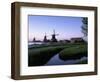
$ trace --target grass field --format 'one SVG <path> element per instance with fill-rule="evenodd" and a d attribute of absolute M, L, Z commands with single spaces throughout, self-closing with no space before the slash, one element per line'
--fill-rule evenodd
<path fill-rule="evenodd" d="M 66 48 L 59 53 L 59 57 L 63 60 L 74 59 L 78 59 L 82 57 L 83 56 L 87 56 L 87 46 L 85 45 L 77 45 L 77 46 Z"/>
<path fill-rule="evenodd" d="M 59 53 L 59 58 L 63 60 L 74 59 L 75 59 L 79 58 L 83 56 L 87 56 L 87 48 L 86 44 L 52 44 L 50 45 L 39 45 L 28 49 L 28 66 L 40 66 L 46 64 L 55 54 Z M 80 62 L 81 63 L 84 61 Z"/>

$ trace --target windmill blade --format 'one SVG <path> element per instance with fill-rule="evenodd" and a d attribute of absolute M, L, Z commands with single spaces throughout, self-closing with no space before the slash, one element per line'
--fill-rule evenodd
<path fill-rule="evenodd" d="M 60 34 L 54 34 L 58 36 Z"/>
<path fill-rule="evenodd" d="M 53 35 L 58 36 L 60 34 L 51 34 L 51 37 Z"/>
<path fill-rule="evenodd" d="M 48 37 L 48 36 L 45 32 L 45 36 Z"/>
<path fill-rule="evenodd" d="M 48 36 L 46 35 L 46 37 L 50 37 Z"/>

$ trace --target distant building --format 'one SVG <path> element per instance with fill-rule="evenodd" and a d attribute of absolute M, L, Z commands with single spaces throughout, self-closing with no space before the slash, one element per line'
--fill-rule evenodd
<path fill-rule="evenodd" d="M 84 38 L 71 38 L 70 42 L 73 43 L 84 42 L 86 42 L 82 39 Z"/>

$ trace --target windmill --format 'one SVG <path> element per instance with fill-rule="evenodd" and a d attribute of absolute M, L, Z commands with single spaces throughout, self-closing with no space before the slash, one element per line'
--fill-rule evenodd
<path fill-rule="evenodd" d="M 57 33 L 56 35 L 55 30 L 53 30 L 52 39 L 51 37 L 51 42 L 57 42 L 56 36 L 60 35 L 58 34 Z"/>
<path fill-rule="evenodd" d="M 43 42 L 48 42 L 46 32 L 43 40 Z"/>
<path fill-rule="evenodd" d="M 34 36 L 33 41 L 34 42 L 36 42 L 36 38 Z"/>

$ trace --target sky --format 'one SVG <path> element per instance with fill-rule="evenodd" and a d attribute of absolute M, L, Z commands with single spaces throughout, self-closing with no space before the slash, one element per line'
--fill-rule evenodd
<path fill-rule="evenodd" d="M 78 37 L 83 37 L 82 28 L 81 30 L 82 22 L 82 17 L 77 17 L 61 16 L 48 16 L 44 15 L 46 16 L 33 15 L 29 15 L 28 17 L 28 21 L 29 35 L 29 41 L 32 41 L 35 36 L 36 41 L 37 40 L 41 40 L 42 41 L 44 37 L 45 33 L 46 33 L 48 39 L 51 39 L 51 35 L 53 34 L 53 30 L 55 30 L 55 33 L 58 34 L 59 34 L 59 35 L 55 37 L 59 40 L 66 40 L 75 37 L 73 38 Z"/>

